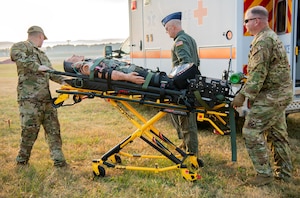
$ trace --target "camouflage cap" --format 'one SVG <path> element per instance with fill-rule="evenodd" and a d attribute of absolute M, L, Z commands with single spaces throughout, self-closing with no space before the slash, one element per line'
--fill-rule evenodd
<path fill-rule="evenodd" d="M 47 40 L 48 39 L 45 34 L 42 28 L 38 26 L 32 26 L 28 29 L 27 33 L 38 32 L 40 32 L 44 34 L 45 40 Z"/>

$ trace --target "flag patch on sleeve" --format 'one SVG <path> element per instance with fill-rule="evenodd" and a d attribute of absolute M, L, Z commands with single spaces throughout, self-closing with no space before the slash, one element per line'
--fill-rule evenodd
<path fill-rule="evenodd" d="M 175 43 L 176 47 L 183 45 L 183 41 L 178 41 L 177 43 L 176 41 L 176 45 Z"/>

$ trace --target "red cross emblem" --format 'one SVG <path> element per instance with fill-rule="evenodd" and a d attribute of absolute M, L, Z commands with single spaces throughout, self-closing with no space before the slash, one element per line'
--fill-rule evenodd
<path fill-rule="evenodd" d="M 199 1 L 198 2 L 198 7 L 194 12 L 194 17 L 198 18 L 198 23 L 199 25 L 203 24 L 203 17 L 206 16 L 207 16 L 207 8 L 203 8 L 203 1 L 201 0 Z"/>

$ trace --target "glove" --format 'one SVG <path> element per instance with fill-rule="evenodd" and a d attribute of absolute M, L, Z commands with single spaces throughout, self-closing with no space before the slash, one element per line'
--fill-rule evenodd
<path fill-rule="evenodd" d="M 245 100 L 245 96 L 242 94 L 238 93 L 234 98 L 231 104 L 233 107 L 241 107 L 243 104 Z"/>

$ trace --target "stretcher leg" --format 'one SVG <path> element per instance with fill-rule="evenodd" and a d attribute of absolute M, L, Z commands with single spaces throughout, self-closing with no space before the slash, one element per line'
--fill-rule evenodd
<path fill-rule="evenodd" d="M 190 156 L 191 162 L 193 167 L 195 168 L 199 168 L 204 166 L 204 164 L 202 160 L 191 154 L 185 152 L 181 149 L 178 147 L 165 136 L 161 133 L 152 125 L 150 125 L 150 132 L 153 134 L 169 146 L 174 149 L 184 158 L 185 158 L 188 156 Z M 147 122 L 145 118 L 140 114 L 130 105 L 126 102 L 122 101 L 119 102 L 126 107 L 131 112 L 145 124 Z M 161 116 L 165 116 L 167 114 L 164 112 L 159 112 L 163 115 Z M 163 144 L 158 144 L 161 146 L 159 147 L 164 147 L 164 149 L 166 149 Z M 139 129 L 141 126 L 137 124 L 136 125 Z M 149 139 L 153 139 L 151 135 L 149 138 Z M 159 141 L 154 141 L 157 142 Z M 147 136 L 147 133 L 146 134 Z"/>
<path fill-rule="evenodd" d="M 126 102 L 122 101 L 122 105 L 132 112 L 143 124 L 139 124 L 139 122 L 135 120 L 114 100 L 110 100 L 110 103 L 114 106 L 134 124 L 138 129 L 131 135 L 126 138 L 120 143 L 113 148 L 102 156 L 101 159 L 97 159 L 93 160 L 92 164 L 94 175 L 98 176 L 102 176 L 103 174 L 102 166 L 100 165 L 105 165 L 106 167 L 120 169 L 133 170 L 152 171 L 156 173 L 169 170 L 180 169 L 183 177 L 184 178 L 191 181 L 201 178 L 199 174 L 189 171 L 184 163 L 184 162 L 189 161 L 195 169 L 203 166 L 203 162 L 195 156 L 191 154 L 186 153 L 179 148 L 178 148 L 167 138 L 152 125 L 166 115 L 167 113 L 161 111 L 147 121 L 143 116 L 138 113 L 135 109 Z M 146 167 L 123 166 L 116 164 L 115 156 L 119 156 L 116 154 L 124 155 L 128 157 L 153 158 L 163 158 L 168 159 L 176 164 L 173 166 L 162 168 L 156 167 L 152 168 Z M 122 148 L 131 143 L 138 137 L 140 138 L 161 154 L 161 156 L 151 155 L 132 155 L 125 153 L 121 152 Z M 180 155 L 183 159 L 180 159 L 172 153 L 168 146 L 176 150 Z M 168 144 L 166 147 L 164 143 Z"/>

